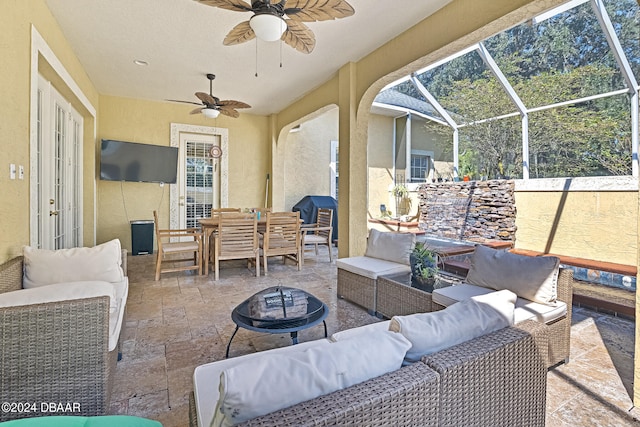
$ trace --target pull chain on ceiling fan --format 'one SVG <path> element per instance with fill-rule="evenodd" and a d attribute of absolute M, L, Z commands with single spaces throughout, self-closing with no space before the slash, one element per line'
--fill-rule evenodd
<path fill-rule="evenodd" d="M 316 42 L 314 33 L 303 22 L 311 22 L 338 19 L 353 15 L 355 11 L 351 5 L 345 0 L 325 0 L 321 2 L 314 0 L 282 0 L 276 3 L 269 0 L 255 0 L 250 4 L 243 0 L 194 0 L 203 4 L 228 10 L 243 12 L 253 12 L 253 16 L 248 20 L 237 25 L 228 33 L 223 42 L 224 45 L 235 45 L 257 38 L 266 41 L 275 41 L 279 39 L 300 52 L 309 54 L 313 51 Z"/>
<path fill-rule="evenodd" d="M 201 102 L 201 103 L 191 101 L 175 100 L 170 99 L 166 101 L 194 104 L 195 105 L 202 105 L 202 106 L 191 111 L 190 114 L 195 114 L 202 113 L 205 117 L 212 118 L 216 118 L 220 114 L 235 118 L 239 117 L 239 113 L 236 109 L 247 108 L 251 108 L 251 106 L 243 102 L 232 100 L 222 100 L 212 95 L 212 82 L 215 78 L 215 74 L 205 74 L 210 83 L 210 89 L 209 94 L 202 92 L 196 92 L 195 95 Z"/>

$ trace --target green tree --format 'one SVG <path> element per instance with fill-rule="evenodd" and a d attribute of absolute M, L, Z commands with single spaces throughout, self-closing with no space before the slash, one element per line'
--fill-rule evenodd
<path fill-rule="evenodd" d="M 527 108 L 537 107 L 625 88 L 625 84 L 617 64 L 588 2 L 572 10 L 536 25 L 525 23 L 486 40 L 485 45 Z M 487 121 L 482 120 L 518 111 L 476 53 L 470 53 L 418 76 L 421 82 L 451 114 L 457 123 L 463 125 L 460 130 L 460 169 L 491 177 L 503 175 L 520 176 L 522 168 L 522 145 L 521 124 L 519 116 Z M 625 94 L 583 103 L 529 113 L 529 131 L 530 171 L 532 177 L 619 175 L 631 173 L 631 139 L 629 98 Z M 634 71 L 640 70 L 639 23 L 640 9 L 634 0 L 605 0 L 612 19 L 617 34 Z M 434 123 L 431 127 L 450 141 L 451 130 Z M 415 96 L 418 92 L 406 82 L 400 90 Z"/>

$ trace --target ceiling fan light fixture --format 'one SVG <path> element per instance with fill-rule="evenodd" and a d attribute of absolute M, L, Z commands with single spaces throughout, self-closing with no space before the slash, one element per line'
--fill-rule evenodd
<path fill-rule="evenodd" d="M 249 22 L 250 27 L 252 28 L 258 38 L 264 41 L 270 42 L 279 40 L 287 27 L 285 20 L 278 16 L 272 14 L 265 13 L 261 14 L 257 14 L 252 17 Z"/>
<path fill-rule="evenodd" d="M 205 117 L 210 118 L 216 118 L 219 116 L 220 112 L 219 110 L 211 108 L 203 108 L 202 111 L 202 113 Z"/>

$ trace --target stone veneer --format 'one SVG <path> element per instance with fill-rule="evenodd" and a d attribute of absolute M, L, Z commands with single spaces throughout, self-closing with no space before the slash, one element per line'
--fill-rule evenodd
<path fill-rule="evenodd" d="M 516 209 L 514 195 L 514 180 L 490 180 L 489 181 L 447 182 L 426 183 L 420 186 L 418 193 L 420 212 L 420 226 L 428 234 L 451 238 L 464 239 L 486 239 L 503 240 L 515 242 L 516 224 Z"/>

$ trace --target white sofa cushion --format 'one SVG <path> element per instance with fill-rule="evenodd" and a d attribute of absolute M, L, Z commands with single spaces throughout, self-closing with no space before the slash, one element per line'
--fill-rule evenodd
<path fill-rule="evenodd" d="M 463 283 L 436 289 L 432 293 L 432 302 L 445 307 L 448 307 L 458 302 L 469 298 L 494 292 L 495 290 L 484 287 Z"/>
<path fill-rule="evenodd" d="M 395 262 L 380 259 L 366 256 L 359 256 L 357 257 L 343 258 L 336 261 L 337 268 L 345 270 L 355 274 L 375 280 L 381 275 L 387 275 L 410 272 L 411 270 L 409 265 L 402 264 Z"/>
<path fill-rule="evenodd" d="M 536 320 L 542 323 L 549 323 L 567 316 L 567 306 L 565 302 L 557 300 L 553 305 L 547 304 L 542 304 L 530 301 L 523 298 L 518 298 L 514 314 L 516 324 L 529 319 Z"/>
<path fill-rule="evenodd" d="M 411 345 L 403 335 L 387 331 L 383 331 L 370 334 L 361 334 L 348 340 L 332 343 L 328 346 L 310 348 L 303 352 L 290 353 L 286 355 L 264 354 L 258 360 L 240 364 L 223 371 L 220 377 L 220 395 L 214 420 L 212 426 L 225 426 L 232 425 L 294 405 L 365 381 L 400 368 L 406 352 Z"/>
<path fill-rule="evenodd" d="M 108 348 L 110 352 L 116 348 L 123 319 L 128 289 L 128 284 L 126 276 L 123 281 L 118 284 L 101 281 L 87 281 L 48 285 L 30 289 L 25 289 L 3 293 L 0 299 L 0 307 L 9 307 L 30 305 L 98 297 L 103 296 L 108 296 L 110 301 L 109 314 L 109 343 Z"/>
<path fill-rule="evenodd" d="M 109 296 L 110 300 L 110 310 L 117 308 L 116 290 L 112 283 L 101 281 L 84 281 L 59 284 L 55 284 L 29 289 L 25 289 L 3 293 L 0 299 L 0 307 L 22 306 L 52 302 L 90 298 L 100 296 Z"/>
<path fill-rule="evenodd" d="M 117 238 L 108 242 L 90 248 L 89 247 L 53 250 L 38 249 L 27 246 L 23 247 L 24 263 L 24 276 L 23 285 L 25 289 L 59 283 L 86 281 L 101 281 L 117 283 L 123 281 L 124 275 L 121 265 L 122 263 L 120 242 Z"/>
<path fill-rule="evenodd" d="M 277 348 L 261 352 L 253 353 L 241 356 L 217 361 L 196 367 L 193 376 L 195 402 L 198 425 L 200 427 L 209 427 L 213 420 L 217 401 L 219 400 L 220 394 L 219 390 L 220 376 L 224 370 L 235 366 L 242 363 L 248 363 L 250 364 L 266 354 L 285 355 L 285 354 L 301 352 L 313 347 L 323 347 L 329 345 L 330 341 L 326 339 L 319 339 L 290 346 Z"/>
<path fill-rule="evenodd" d="M 331 335 L 330 340 L 334 342 L 341 341 L 352 338 L 361 334 L 369 334 L 377 332 L 381 332 L 389 330 L 390 320 L 387 320 L 365 325 L 358 327 L 352 328 L 337 332 Z"/>
<path fill-rule="evenodd" d="M 534 257 L 514 254 L 504 250 L 497 250 L 481 245 L 477 245 L 471 257 L 471 265 L 465 281 L 471 284 L 497 290 L 507 289 L 528 300 L 544 304 L 553 304 L 557 299 L 557 281 L 559 269 L 559 258 L 550 256 Z"/>
<path fill-rule="evenodd" d="M 121 282 L 113 283 L 112 284 L 115 290 L 116 298 L 118 303 L 116 309 L 111 308 L 110 312 L 109 325 L 110 325 L 109 332 L 109 351 L 113 351 L 116 347 L 118 342 L 120 333 L 122 328 L 128 295 L 128 278 L 125 276 Z"/>
<path fill-rule="evenodd" d="M 548 323 L 566 316 L 567 312 L 567 307 L 566 303 L 559 301 L 548 304 L 542 304 L 530 301 L 526 299 L 518 297 L 516 301 L 514 315 L 514 322 L 516 324 L 528 319 L 533 319 L 544 323 Z M 458 302 L 473 297 L 495 293 L 496 291 L 486 288 L 469 284 L 464 283 L 434 290 L 432 294 L 432 301 L 442 306 L 447 307 Z"/>
<path fill-rule="evenodd" d="M 419 361 L 422 356 L 437 352 L 452 346 L 503 328 L 512 325 L 514 321 L 514 303 L 517 297 L 508 290 L 470 298 L 452 305 L 443 310 L 429 313 L 422 313 L 404 316 L 394 316 L 391 320 L 389 329 L 405 336 L 412 344 L 405 357 L 406 363 L 413 363 Z"/>
<path fill-rule="evenodd" d="M 371 228 L 369 233 L 365 255 L 366 256 L 398 263 L 408 265 L 410 264 L 410 255 L 415 246 L 416 238 L 415 234 L 411 233 L 387 232 L 382 232 Z"/>

